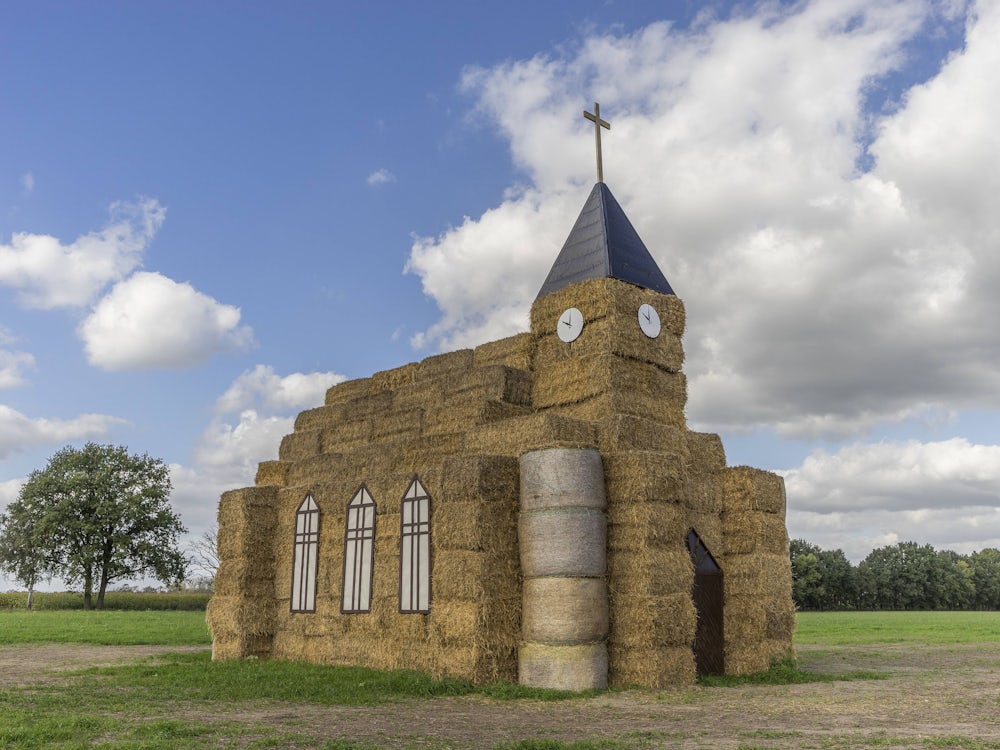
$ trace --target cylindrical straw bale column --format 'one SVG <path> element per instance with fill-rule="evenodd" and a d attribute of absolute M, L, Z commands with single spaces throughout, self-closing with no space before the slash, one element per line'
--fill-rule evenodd
<path fill-rule="evenodd" d="M 531 686 L 575 690 L 606 688 L 608 667 L 607 644 L 609 614 L 606 578 L 606 497 L 601 458 L 598 450 L 553 448 L 529 452 L 520 457 L 521 514 L 519 520 L 519 542 L 521 566 L 524 577 L 522 609 L 522 642 L 519 652 L 519 683 Z"/>

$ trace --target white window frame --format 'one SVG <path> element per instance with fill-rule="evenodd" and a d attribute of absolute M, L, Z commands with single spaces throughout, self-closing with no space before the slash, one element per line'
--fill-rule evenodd
<path fill-rule="evenodd" d="M 431 547 L 430 540 L 431 498 L 416 476 L 401 501 L 399 612 L 404 613 L 429 613 L 431 601 Z"/>
<path fill-rule="evenodd" d="M 311 492 L 304 499 L 296 511 L 292 576 L 290 604 L 290 612 L 315 613 L 317 584 L 320 511 Z"/>
<path fill-rule="evenodd" d="M 347 506 L 345 525 L 343 578 L 341 612 L 345 614 L 365 613 L 370 611 L 371 605 L 376 515 L 376 503 L 363 483 Z"/>

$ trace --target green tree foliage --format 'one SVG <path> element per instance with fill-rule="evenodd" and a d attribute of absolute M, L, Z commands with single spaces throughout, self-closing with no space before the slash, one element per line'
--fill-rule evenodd
<path fill-rule="evenodd" d="M 186 561 L 178 546 L 178 536 L 186 531 L 168 503 L 171 486 L 168 469 L 163 462 L 145 455 L 130 455 L 125 447 L 89 443 L 81 449 L 67 447 L 57 452 L 44 469 L 32 472 L 15 502 L 11 503 L 0 532 L 0 549 L 32 550 L 28 558 L 44 560 L 44 572 L 82 586 L 86 608 L 92 608 L 95 589 L 97 609 L 102 608 L 108 583 L 147 576 L 171 584 L 184 579 Z"/>
<path fill-rule="evenodd" d="M 988 549 L 965 556 L 949 550 L 937 551 L 930 546 L 906 542 L 873 550 L 857 567 L 853 566 L 841 550 L 824 550 L 804 540 L 796 539 L 790 542 L 794 601 L 800 610 L 874 609 L 881 610 L 935 610 L 1000 609 L 1000 550 Z"/>
<path fill-rule="evenodd" d="M 26 609 L 32 609 L 34 589 L 39 582 L 48 578 L 48 566 L 44 551 L 35 541 L 36 520 L 28 508 L 13 502 L 4 514 L 0 515 L 0 570 L 9 574 L 18 582 L 27 588 Z"/>
<path fill-rule="evenodd" d="M 857 598 L 856 571 L 841 550 L 824 550 L 804 540 L 796 539 L 790 541 L 790 553 L 793 577 L 793 598 L 798 608 L 805 610 L 828 610 L 847 609 L 855 607 Z"/>

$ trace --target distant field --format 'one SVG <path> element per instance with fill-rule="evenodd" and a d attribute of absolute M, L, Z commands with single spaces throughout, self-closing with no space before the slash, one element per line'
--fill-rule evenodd
<path fill-rule="evenodd" d="M 927 644 L 1000 642 L 1000 612 L 939 611 L 927 612 L 801 612 L 797 614 L 795 640 L 796 644 L 837 645 L 895 643 L 909 642 Z"/>
<path fill-rule="evenodd" d="M 120 611 L 44 610 L 38 611 L 0 610 L 0 645 L 9 645 L 31 643 L 82 643 L 98 645 L 155 645 L 178 646 L 211 644 L 203 611 Z"/>

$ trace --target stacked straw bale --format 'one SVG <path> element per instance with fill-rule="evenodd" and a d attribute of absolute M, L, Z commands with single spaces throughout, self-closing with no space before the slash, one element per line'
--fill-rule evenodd
<path fill-rule="evenodd" d="M 728 673 L 741 674 L 766 670 L 772 662 L 790 654 L 794 619 L 794 608 L 791 597 L 791 575 L 785 519 L 785 497 L 783 479 L 775 474 L 747 467 L 733 467 L 725 470 L 722 475 L 723 503 L 722 521 L 725 555 L 725 657 Z"/>

